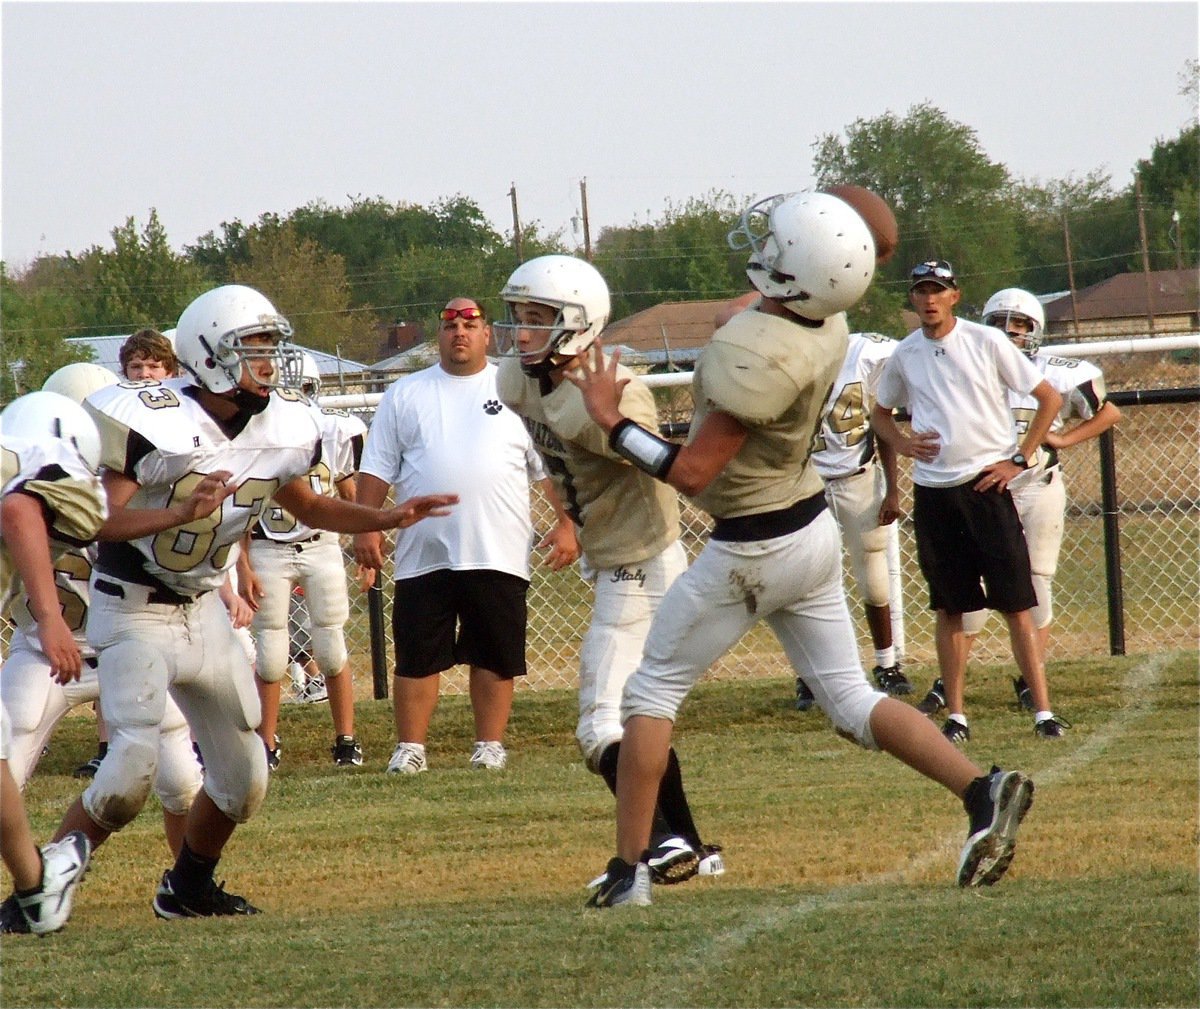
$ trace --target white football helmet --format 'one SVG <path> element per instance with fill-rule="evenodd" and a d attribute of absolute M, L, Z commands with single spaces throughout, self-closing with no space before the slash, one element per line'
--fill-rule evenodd
<path fill-rule="evenodd" d="M 867 290 L 875 270 L 875 243 L 867 224 L 849 204 L 830 194 L 811 192 L 781 194 L 759 201 L 744 212 L 738 226 L 728 234 L 728 245 L 736 251 L 751 249 L 746 276 L 762 295 L 781 301 L 791 312 L 817 322 L 852 307 Z"/>
<path fill-rule="evenodd" d="M 510 276 L 501 292 L 506 308 L 506 320 L 494 324 L 498 352 L 505 356 L 521 356 L 523 365 L 536 366 L 554 359 L 568 360 L 590 348 L 607 323 L 612 308 L 608 287 L 602 275 L 587 261 L 564 255 L 546 255 L 521 264 Z M 512 306 L 531 303 L 547 305 L 558 310 L 558 317 L 551 326 L 519 325 Z M 518 345 L 518 330 L 534 331 L 543 337 L 540 343 L 522 350 Z"/>
<path fill-rule="evenodd" d="M 272 387 L 299 387 L 301 374 L 300 351 L 290 342 L 293 330 L 290 324 L 260 292 L 242 285 L 225 285 L 202 294 L 186 307 L 180 317 L 175 332 L 175 348 L 181 365 L 202 386 L 216 394 L 237 389 L 245 362 L 270 358 L 274 366 L 273 376 L 260 384 Z M 273 346 L 245 346 L 244 338 L 262 334 L 275 337 Z"/>
<path fill-rule="evenodd" d="M 12 401 L 0 414 L 0 432 L 5 438 L 12 436 L 43 443 L 47 437 L 57 438 L 73 445 L 84 462 L 93 473 L 98 472 L 101 452 L 101 439 L 95 423 L 82 406 L 66 396 L 52 391 L 40 390 L 22 396 Z"/>
<path fill-rule="evenodd" d="M 301 392 L 310 399 L 315 401 L 321 387 L 321 376 L 318 364 L 313 356 L 307 352 L 301 352 Z"/>
<path fill-rule="evenodd" d="M 1031 357 L 1035 355 L 1043 341 L 1045 321 L 1044 308 L 1034 295 L 1022 289 L 1010 288 L 998 291 L 989 298 L 983 309 L 982 320 L 984 324 L 1002 330 L 1022 352 Z M 1008 321 L 1015 316 L 1027 320 L 1031 327 L 1030 332 L 1026 334 L 1011 333 L 1008 329 Z"/>
<path fill-rule="evenodd" d="M 91 393 L 121 381 L 116 374 L 103 366 L 89 362 L 75 362 L 59 368 L 48 377 L 43 384 L 42 390 L 55 392 L 65 396 L 80 405 Z"/>

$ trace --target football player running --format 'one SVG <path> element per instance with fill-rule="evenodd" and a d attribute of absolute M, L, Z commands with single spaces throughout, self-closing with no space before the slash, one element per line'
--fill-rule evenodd
<path fill-rule="evenodd" d="M 252 903 L 217 886 L 212 873 L 236 825 L 252 817 L 265 798 L 268 776 L 264 747 L 256 732 L 261 714 L 251 668 L 217 592 L 237 558 L 239 541 L 273 499 L 310 526 L 348 532 L 405 527 L 429 516 L 448 514 L 454 495 L 428 495 L 382 511 L 314 493 L 306 475 L 321 459 L 321 433 L 313 411 L 297 390 L 300 369 L 290 324 L 260 292 L 240 285 L 225 285 L 199 296 L 182 312 L 176 331 L 176 351 L 187 376 L 148 386 L 114 386 L 96 393 L 86 402 L 102 436 L 102 476 L 110 511 L 91 584 L 92 602 L 87 635 L 98 656 L 102 708 L 111 733 L 110 750 L 87 791 L 68 809 L 58 833 L 81 829 L 95 846 L 133 819 L 144 804 L 157 763 L 156 737 L 168 691 L 185 714 L 205 759 L 204 785 L 189 809 L 182 848 L 174 866 L 164 872 L 152 904 L 155 914 L 166 919 L 258 913 Z"/>
<path fill-rule="evenodd" d="M 670 587 L 653 621 L 640 665 L 627 682 L 622 702 L 624 729 L 617 774 L 617 849 L 594 907 L 651 903 L 646 852 L 659 781 L 666 767 L 674 719 L 683 700 L 706 669 L 763 618 L 837 730 L 869 749 L 884 750 L 961 797 L 969 817 L 969 834 L 957 866 L 959 886 L 994 884 L 1006 871 L 1015 850 L 1017 825 L 1032 801 L 1033 783 L 1018 771 L 984 773 L 914 708 L 871 687 L 861 664 L 843 587 L 840 536 L 827 509 L 820 477 L 811 463 L 812 441 L 847 349 L 846 311 L 863 295 L 874 273 L 875 249 L 870 230 L 854 210 L 833 195 L 799 192 L 771 198 L 748 208 L 729 240 L 733 249 L 750 249 L 747 275 L 762 297 L 756 309 L 734 316 L 701 352 L 693 381 L 695 412 L 686 445 L 674 446 L 622 414 L 618 407 L 625 380 L 617 375 L 617 355 L 605 362 L 598 342 L 589 361 L 568 376 L 582 390 L 589 413 L 610 438 L 611 447 L 636 466 L 694 498 L 715 520 L 711 537 L 695 561 Z"/>
<path fill-rule="evenodd" d="M 83 658 L 80 677 L 62 683 L 52 675 L 52 661 L 40 648 L 32 599 L 22 592 L 12 597 L 10 615 L 14 626 L 9 654 L 0 673 L 0 692 L 10 720 L 9 763 L 17 788 L 24 788 L 56 726 L 67 712 L 80 705 L 96 702 L 100 694 L 95 652 L 86 642 L 86 622 L 90 596 L 89 581 L 97 553 L 95 544 L 70 544 L 54 560 L 53 573 L 59 606 Z M 180 852 L 188 807 L 201 786 L 202 772 L 192 747 L 187 724 L 177 705 L 168 696 L 159 730 L 159 758 L 153 787 L 161 802 L 167 843 L 174 855 Z M 90 393 L 118 382 L 116 374 L 92 363 L 80 362 L 64 366 L 50 376 L 42 387 L 81 404 Z M 0 931 L 21 930 L 14 894 L 0 904 Z"/>
<path fill-rule="evenodd" d="M 593 616 L 580 649 L 579 716 L 575 733 L 587 765 L 615 792 L 622 729 L 619 709 L 623 685 L 636 666 L 655 610 L 672 581 L 686 568 L 687 558 L 681 543 L 678 504 L 675 491 L 632 464 L 610 446 L 607 433 L 589 417 L 579 390 L 566 379 L 566 372 L 578 366 L 604 328 L 611 310 L 607 283 L 591 264 L 570 256 L 548 254 L 518 266 L 502 290 L 507 320 L 494 326 L 502 358 L 497 379 L 500 398 L 523 419 L 578 533 L 582 553 L 581 574 L 594 588 Z M 678 757 L 670 748 L 657 799 L 648 864 L 651 878 L 660 883 L 679 883 L 697 874 L 716 875 L 724 871 L 719 846 L 702 843 L 684 791 Z M 657 409 L 649 388 L 621 367 L 622 389 L 617 410 L 643 427 L 657 430 Z"/>
<path fill-rule="evenodd" d="M 1045 323 L 1044 308 L 1034 295 L 1022 289 L 1008 288 L 995 292 L 984 306 L 982 324 L 1000 329 L 1032 362 L 1062 398 L 1062 405 L 1030 466 L 1008 484 L 1025 534 L 1037 602 L 1032 613 L 1041 658 L 1044 664 L 1053 615 L 1052 588 L 1065 528 L 1066 490 L 1058 452 L 1104 433 L 1120 421 L 1120 408 L 1108 401 L 1103 372 L 1086 360 L 1061 358 L 1041 351 Z M 1022 438 L 1036 412 L 1037 400 L 1009 390 L 1008 397 L 1018 438 Z M 985 609 L 963 614 L 963 624 L 968 652 L 991 612 Z M 1020 706 L 1033 710 L 1032 694 L 1023 676 L 1013 681 Z M 941 680 L 936 682 L 921 707 L 929 713 L 937 712 Z M 1051 734 L 1060 735 L 1064 720 L 1056 718 Z M 1073 418 L 1080 423 L 1066 427 Z"/>
<path fill-rule="evenodd" d="M 239 558 L 239 591 L 255 610 L 252 625 L 257 651 L 256 678 L 263 714 L 260 734 L 266 747 L 269 768 L 274 770 L 280 761 L 276 732 L 281 696 L 281 682 L 289 667 L 290 643 L 289 611 L 295 584 L 302 586 L 311 622 L 312 655 L 326 686 L 335 733 L 331 754 L 336 767 L 351 767 L 363 764 L 362 748 L 354 735 L 354 695 L 344 631 L 350 612 L 342 547 L 337 536 L 308 526 L 277 503 L 268 507 L 250 532 L 249 549 Z M 367 425 L 346 411 L 316 408 L 321 379 L 314 357 L 303 352 L 301 390 L 318 411 L 322 440 L 322 461 L 307 475 L 316 493 L 353 502 L 356 496 L 355 478 L 361 459 Z"/>
<path fill-rule="evenodd" d="M 0 595 L 7 611 L 11 590 L 26 598 L 30 622 L 22 625 L 48 663 L 46 672 L 62 685 L 78 679 L 84 662 L 72 628 L 74 611 L 61 608 L 53 567 L 67 547 L 81 548 L 95 539 L 106 515 L 104 492 L 95 472 L 101 448 L 97 428 L 80 406 L 55 392 L 39 391 L 13 400 L 0 415 Z M 6 704 L 0 707 L 0 853 L 13 878 L 16 893 L 5 903 L 0 931 L 44 934 L 63 928 L 72 910 L 75 890 L 87 870 L 90 854 L 88 837 L 74 830 L 39 849 L 34 842 L 20 788 L 10 765 L 10 724 Z"/>

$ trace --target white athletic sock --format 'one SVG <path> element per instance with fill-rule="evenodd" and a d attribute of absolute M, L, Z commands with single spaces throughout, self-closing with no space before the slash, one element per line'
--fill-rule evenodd
<path fill-rule="evenodd" d="M 890 668 L 896 664 L 895 647 L 890 645 L 888 648 L 875 651 L 875 657 L 876 665 L 885 669 Z"/>
<path fill-rule="evenodd" d="M 961 713 L 952 713 L 948 715 L 948 719 L 959 723 L 964 726 L 968 726 L 968 721 L 965 715 Z"/>

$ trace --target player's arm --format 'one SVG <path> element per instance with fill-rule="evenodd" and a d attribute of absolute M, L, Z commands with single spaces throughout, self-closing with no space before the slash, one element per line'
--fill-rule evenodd
<path fill-rule="evenodd" d="M 1093 416 L 1069 429 L 1058 433 L 1051 432 L 1046 435 L 1044 443 L 1057 450 L 1065 449 L 1091 438 L 1097 437 L 1114 426 L 1120 421 L 1122 414 L 1116 405 L 1107 400 Z"/>
<path fill-rule="evenodd" d="M 306 477 L 297 477 L 276 491 L 274 500 L 310 527 L 342 533 L 361 533 L 396 528 L 405 528 L 428 517 L 449 515 L 451 506 L 459 501 L 457 494 L 439 494 L 414 497 L 390 509 L 381 509 L 315 493 Z"/>
<path fill-rule="evenodd" d="M 669 442 L 620 413 L 619 406 L 622 392 L 630 379 L 617 379 L 618 349 L 606 363 L 599 338 L 593 346 L 591 361 L 581 354 L 579 366 L 567 374 L 567 378 L 580 388 L 588 414 L 608 435 L 611 447 L 635 466 L 689 496 L 697 494 L 710 484 L 742 447 L 748 433 L 744 425 L 730 415 L 718 411 L 708 415 L 693 439 L 683 446 Z"/>
<path fill-rule="evenodd" d="M 266 593 L 251 562 L 250 551 L 251 534 L 248 530 L 241 538 L 239 554 L 236 563 L 238 594 L 253 614 L 258 608 L 258 600 Z"/>
<path fill-rule="evenodd" d="M 55 582 L 48 530 L 41 503 L 29 494 L 16 492 L 5 495 L 0 501 L 0 533 L 28 600 L 28 607 L 36 623 L 40 646 L 50 663 L 52 676 L 60 683 L 79 678 L 82 666 L 81 653 L 64 618 Z"/>
<path fill-rule="evenodd" d="M 544 564 L 557 571 L 573 563 L 581 554 L 575 525 L 567 511 L 551 477 L 547 477 L 537 482 L 539 487 L 554 511 L 555 523 L 538 545 L 538 549 L 547 551 Z"/>
<path fill-rule="evenodd" d="M 233 473 L 222 470 L 205 475 L 189 497 L 166 508 L 126 508 L 139 486 L 135 480 L 117 471 L 105 468 L 101 475 L 108 502 L 108 517 L 97 534 L 97 539 L 104 541 L 127 541 L 141 538 L 211 515 L 236 488 L 230 482 Z"/>

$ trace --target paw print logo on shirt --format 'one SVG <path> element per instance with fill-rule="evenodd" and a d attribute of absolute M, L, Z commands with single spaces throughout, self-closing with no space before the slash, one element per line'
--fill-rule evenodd
<path fill-rule="evenodd" d="M 492 399 L 487 401 L 483 404 L 483 408 L 486 413 L 493 416 L 498 414 L 503 410 L 503 405 L 497 400 Z"/>

